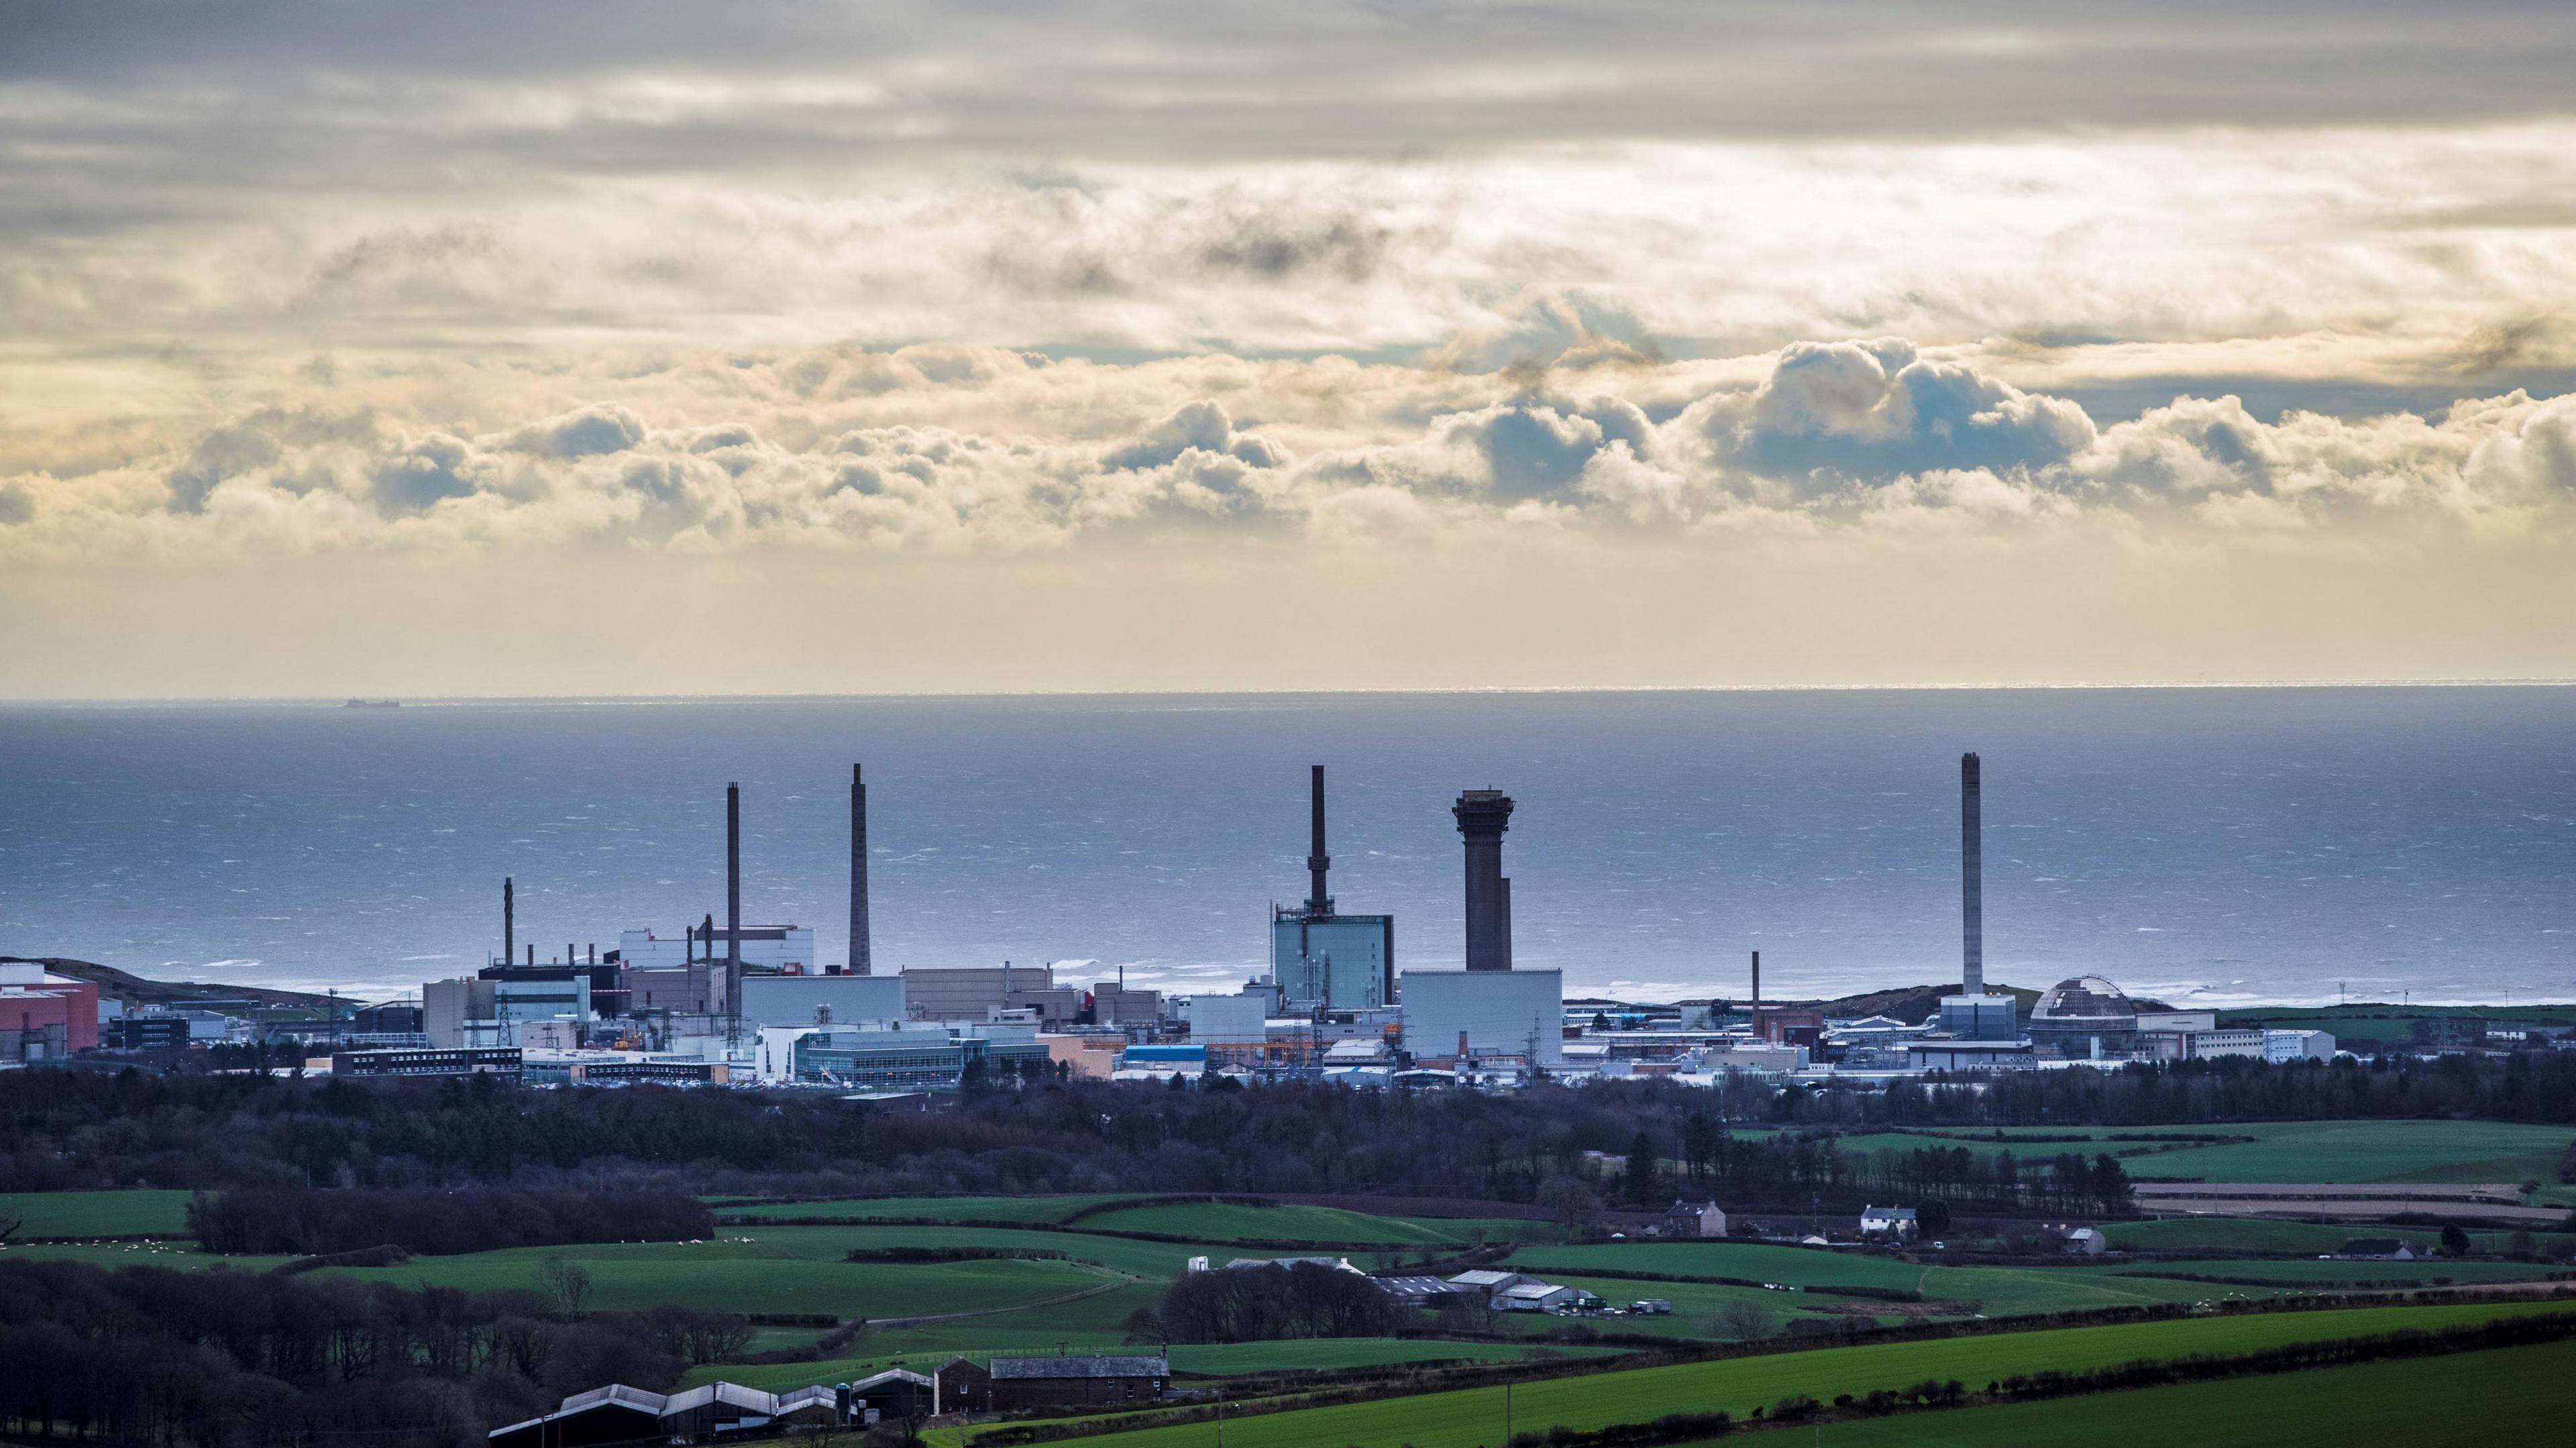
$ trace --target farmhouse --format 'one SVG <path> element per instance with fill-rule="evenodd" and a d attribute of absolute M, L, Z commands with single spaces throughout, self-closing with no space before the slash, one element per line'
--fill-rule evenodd
<path fill-rule="evenodd" d="M 1662 1235 L 1669 1237 L 1724 1237 L 1728 1231 L 1726 1214 L 1713 1202 L 1699 1203 L 1676 1201 L 1668 1211 L 1661 1226 Z"/>
<path fill-rule="evenodd" d="M 1864 1236 L 1887 1236 L 1912 1237 L 1918 1228 L 1915 1209 L 1893 1207 L 1883 1208 L 1865 1205 L 1859 1217 L 1859 1231 Z"/>
<path fill-rule="evenodd" d="M 2341 1257 L 2395 1260 L 2415 1260 L 2416 1254 L 2400 1239 L 2352 1239 L 2345 1242 L 2336 1254 Z"/>

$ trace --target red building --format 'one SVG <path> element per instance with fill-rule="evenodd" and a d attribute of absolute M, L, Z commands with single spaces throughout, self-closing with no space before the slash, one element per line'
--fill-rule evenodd
<path fill-rule="evenodd" d="M 98 1045 L 98 988 L 94 983 L 52 974 L 32 962 L 0 965 L 0 1060 L 20 1061 L 51 1058 Z"/>

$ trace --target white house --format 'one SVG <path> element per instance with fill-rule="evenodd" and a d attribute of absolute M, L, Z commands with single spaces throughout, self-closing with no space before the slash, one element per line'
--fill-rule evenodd
<path fill-rule="evenodd" d="M 1859 1230 L 1863 1236 L 1887 1235 L 1891 1236 L 1912 1237 L 1918 1229 L 1915 1209 L 1894 1207 L 1882 1208 L 1865 1205 L 1859 1217 Z"/>
<path fill-rule="evenodd" d="M 1723 1238 L 1728 1231 L 1726 1214 L 1714 1202 L 1698 1203 L 1677 1200 L 1669 1210 L 1661 1229 L 1664 1236 L 1677 1238 L 1700 1237 Z"/>

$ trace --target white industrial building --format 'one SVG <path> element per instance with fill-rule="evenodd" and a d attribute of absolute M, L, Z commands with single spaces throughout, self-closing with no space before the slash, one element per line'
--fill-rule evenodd
<path fill-rule="evenodd" d="M 746 975 L 742 981 L 742 1016 L 747 1026 L 771 1027 L 907 1019 L 905 979 L 902 975 L 802 974 L 798 975 Z"/>
<path fill-rule="evenodd" d="M 1404 1047 L 1416 1057 L 1447 1058 L 1458 1054 L 1463 1040 L 1468 1056 L 1521 1056 L 1533 1066 L 1554 1069 L 1563 1065 L 1562 972 L 1554 970 L 1407 970 L 1399 978 Z"/>

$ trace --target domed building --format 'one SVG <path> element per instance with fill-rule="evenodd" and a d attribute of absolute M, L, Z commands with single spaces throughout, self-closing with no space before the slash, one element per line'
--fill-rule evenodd
<path fill-rule="evenodd" d="M 2057 1046 L 2064 1057 L 2077 1059 L 2093 1057 L 2097 1039 L 2103 1054 L 2126 1054 L 2134 1045 L 2138 1027 L 2136 1006 L 2117 985 L 2102 977 L 2088 975 L 2063 980 L 2042 995 L 2029 1016 L 2026 1030 L 2035 1047 Z"/>

